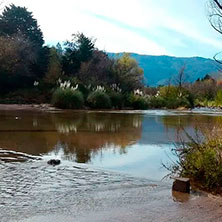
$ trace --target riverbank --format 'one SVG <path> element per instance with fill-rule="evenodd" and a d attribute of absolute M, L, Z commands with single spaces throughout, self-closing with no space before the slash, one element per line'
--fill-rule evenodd
<path fill-rule="evenodd" d="M 50 111 L 61 110 L 59 109 L 58 109 L 54 107 L 53 107 L 49 104 L 0 104 L 0 109 L 1 111 L 5 111 L 22 110 L 33 111 L 35 110 Z"/>
<path fill-rule="evenodd" d="M 176 109 L 151 109 L 143 110 L 123 109 L 120 110 L 116 109 L 98 110 L 93 109 L 89 109 L 73 110 L 76 111 L 89 111 L 108 112 L 121 112 L 119 113 L 125 112 L 129 112 L 134 113 L 138 112 L 143 113 L 147 111 L 159 110 L 166 111 L 171 111 L 181 113 L 196 113 L 200 114 L 203 113 L 222 114 L 222 108 L 202 107 L 196 107 L 192 109 L 188 109 L 183 107 L 180 107 Z M 0 111 L 9 111 L 18 110 L 37 111 L 65 111 L 65 110 L 54 107 L 50 104 L 0 104 Z"/>

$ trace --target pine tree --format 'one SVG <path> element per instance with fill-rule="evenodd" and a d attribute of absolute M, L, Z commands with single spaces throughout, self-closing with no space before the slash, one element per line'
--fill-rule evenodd
<path fill-rule="evenodd" d="M 44 43 L 43 36 L 42 32 L 37 23 L 37 20 L 33 18 L 33 17 L 32 13 L 28 11 L 25 7 L 18 7 L 13 4 L 11 4 L 11 5 L 5 8 L 1 16 L 0 17 L 0 36 L 4 36 L 9 37 L 13 36 L 17 34 L 23 35 L 26 38 L 33 44 L 36 46 L 42 47 Z"/>

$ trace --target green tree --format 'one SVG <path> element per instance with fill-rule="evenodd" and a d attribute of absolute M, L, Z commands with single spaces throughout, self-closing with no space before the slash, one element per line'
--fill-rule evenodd
<path fill-rule="evenodd" d="M 14 4 L 9 5 L 11 6 L 6 7 L 0 16 L 0 36 L 11 38 L 16 35 L 21 36 L 26 39 L 31 43 L 30 45 L 32 51 L 36 53 L 35 57 L 36 57 L 35 61 L 28 67 L 33 73 L 37 78 L 42 78 L 45 74 L 47 70 L 49 57 L 49 49 L 47 46 L 43 46 L 44 43 L 42 31 L 39 27 L 36 19 L 34 19 L 32 13 L 30 12 L 24 7 L 15 6 Z"/>
<path fill-rule="evenodd" d="M 62 69 L 61 58 L 57 50 L 57 48 L 53 47 L 50 50 L 50 54 L 49 61 L 48 70 L 45 77 L 45 82 L 51 85 L 55 85 L 57 80 L 58 80 L 62 73 Z"/>
<path fill-rule="evenodd" d="M 37 20 L 33 18 L 33 17 L 32 13 L 28 11 L 25 7 L 18 7 L 13 4 L 9 5 L 11 6 L 5 7 L 5 8 L 1 16 L 0 17 L 0 35 L 3 36 L 11 36 L 17 34 L 21 34 L 25 36 L 27 38 L 36 46 L 36 45 L 40 47 L 44 44 L 43 35 L 37 23 Z"/>
<path fill-rule="evenodd" d="M 221 106 L 222 104 L 222 90 L 218 90 L 217 94 L 215 99 L 216 103 L 217 106 Z"/>
<path fill-rule="evenodd" d="M 57 52 L 57 54 L 58 54 L 61 59 L 63 54 L 63 49 L 60 43 L 58 42 L 55 48 Z"/>
<path fill-rule="evenodd" d="M 75 75 L 78 71 L 80 68 L 82 62 L 86 62 L 90 60 L 95 49 L 95 40 L 91 38 L 86 37 L 83 33 L 79 33 L 72 35 L 72 40 L 65 43 L 65 51 L 63 59 L 63 67 L 66 75 Z"/>
<path fill-rule="evenodd" d="M 142 88 L 143 86 L 144 73 L 142 68 L 140 68 L 137 62 L 134 58 L 130 57 L 130 54 L 126 53 L 124 53 L 120 58 L 116 59 L 113 70 L 115 78 L 115 82 L 116 84 L 120 84 L 120 88 L 122 88 L 124 92 L 125 91 L 131 91 L 135 89 Z"/>
<path fill-rule="evenodd" d="M 28 87 L 32 86 L 34 81 L 36 78 L 30 70 L 30 65 L 34 63 L 36 59 L 36 54 L 32 48 L 32 43 L 27 39 L 20 35 L 14 35 L 12 38 L 8 37 L 4 37 L 0 36 L 0 89 L 1 93 L 5 93 L 18 88 L 24 87 Z"/>

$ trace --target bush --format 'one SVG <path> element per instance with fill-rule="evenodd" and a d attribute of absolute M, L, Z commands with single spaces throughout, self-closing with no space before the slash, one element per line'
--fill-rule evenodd
<path fill-rule="evenodd" d="M 166 105 L 165 100 L 161 97 L 159 96 L 155 97 L 157 96 L 152 96 L 149 101 L 149 107 L 152 108 L 161 108 L 166 107 Z"/>
<path fill-rule="evenodd" d="M 188 176 L 192 178 L 196 181 L 200 183 L 205 188 L 210 189 L 217 188 L 222 186 L 222 163 L 217 153 L 216 149 L 206 144 L 206 146 L 203 146 L 200 150 L 196 149 L 191 152 L 187 154 L 186 159 L 184 165 L 184 169 L 182 173 L 183 176 Z"/>
<path fill-rule="evenodd" d="M 106 109 L 111 108 L 111 102 L 110 98 L 107 93 L 100 91 L 95 91 L 91 93 L 90 93 L 87 99 L 88 104 L 91 108 L 100 109 Z"/>
<path fill-rule="evenodd" d="M 170 109 L 174 109 L 179 107 L 183 107 L 190 108 L 194 106 L 194 101 L 193 97 L 187 90 L 173 86 L 163 86 L 165 87 L 161 87 L 159 91 L 159 95 L 154 99 L 153 98 L 154 105 L 155 103 L 159 106 L 158 108 L 162 107 L 160 106 Z"/>
<path fill-rule="evenodd" d="M 187 98 L 183 97 L 181 98 L 177 98 L 175 99 L 171 98 L 167 98 L 165 102 L 166 106 L 166 108 L 173 109 L 180 107 L 192 108 L 190 107 L 192 107 L 190 103 Z"/>
<path fill-rule="evenodd" d="M 137 95 L 131 94 L 128 99 L 128 105 L 134 109 L 139 110 L 144 110 L 148 108 L 148 101 L 146 97 Z"/>
<path fill-rule="evenodd" d="M 84 103 L 84 99 L 82 93 L 79 91 L 74 91 L 70 89 L 64 89 L 58 88 L 53 94 L 52 99 L 52 103 L 55 107 L 65 109 L 78 109 L 82 108 Z"/>
<path fill-rule="evenodd" d="M 195 99 L 194 104 L 195 102 L 195 106 L 206 107 L 214 107 L 218 105 L 217 102 L 213 101 L 214 100 L 209 100 L 206 98 L 203 100 Z"/>
<path fill-rule="evenodd" d="M 182 176 L 190 178 L 202 188 L 206 189 L 210 191 L 217 191 L 221 192 L 222 182 L 222 140 L 220 134 L 202 132 L 204 136 L 204 140 L 195 139 L 189 135 L 188 136 L 190 142 L 183 145 L 183 147 L 176 147 L 175 151 L 179 159 L 178 164 L 171 167 L 172 173 L 178 173 Z"/>
<path fill-rule="evenodd" d="M 215 101 L 217 106 L 221 106 L 222 104 L 222 92 L 220 89 L 217 93 Z"/>
<path fill-rule="evenodd" d="M 121 109 L 123 106 L 124 102 L 123 95 L 120 93 L 114 92 L 113 92 L 109 93 L 109 94 L 111 101 L 112 107 Z"/>

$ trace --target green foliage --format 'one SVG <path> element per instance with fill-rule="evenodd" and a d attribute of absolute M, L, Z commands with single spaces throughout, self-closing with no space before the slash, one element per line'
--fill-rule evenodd
<path fill-rule="evenodd" d="M 162 97 L 158 96 L 152 96 L 149 100 L 149 107 L 152 108 L 161 108 L 166 107 L 166 105 L 165 101 Z"/>
<path fill-rule="evenodd" d="M 100 109 L 104 109 L 102 108 L 106 109 L 111 108 L 111 102 L 110 98 L 107 93 L 100 91 L 95 91 L 91 93 L 90 93 L 87 99 L 87 101 L 88 103 L 91 108 Z"/>
<path fill-rule="evenodd" d="M 211 100 L 209 100 L 206 98 L 202 100 L 198 99 L 195 99 L 194 101 L 194 105 L 200 107 L 198 106 L 203 107 L 213 107 L 217 106 L 215 101 Z"/>
<path fill-rule="evenodd" d="M 91 38 L 86 37 L 83 33 L 79 33 L 72 35 L 72 40 L 65 43 L 66 49 L 65 47 L 65 52 L 63 58 L 63 68 L 65 72 L 65 74 L 70 75 L 75 75 L 79 70 L 82 62 L 86 62 L 90 60 L 95 49 L 94 44 L 95 46 L 95 40 Z"/>
<path fill-rule="evenodd" d="M 207 147 L 205 147 L 199 150 L 195 149 L 195 150 L 187 154 L 186 159 L 184 163 L 184 169 L 182 173 L 182 175 L 191 177 L 192 178 L 196 181 L 201 183 L 204 188 L 210 189 L 217 188 L 221 186 L 222 186 L 222 161 L 220 161 L 216 151 L 214 147 L 207 145 Z"/>
<path fill-rule="evenodd" d="M 169 168 L 173 174 L 178 173 L 182 176 L 190 178 L 202 188 L 213 191 L 218 191 L 222 186 L 222 157 L 221 159 L 222 151 L 222 140 L 220 135 L 220 131 L 216 133 L 202 130 L 202 134 L 204 137 L 204 139 L 200 139 L 199 137 L 195 138 L 187 134 L 189 141 L 188 143 L 183 143 L 183 146 L 176 147 L 175 151 L 178 158 L 177 164 Z"/>
<path fill-rule="evenodd" d="M 159 92 L 159 96 L 163 97 L 164 98 L 171 98 L 176 99 L 178 97 L 179 91 L 178 87 L 174 86 L 164 86 L 160 88 Z"/>
<path fill-rule="evenodd" d="M 6 81 L 8 85 L 8 91 L 13 90 L 17 90 L 21 87 L 27 87 L 28 84 L 30 89 L 33 82 L 43 77 L 47 70 L 48 66 L 48 62 L 49 48 L 45 46 L 43 47 L 44 42 L 42 33 L 37 23 L 37 20 L 33 18 L 32 13 L 28 11 L 25 7 L 21 7 L 11 4 L 10 6 L 6 7 L 0 16 L 0 36 L 5 42 L 3 46 L 7 44 L 7 49 L 5 50 L 0 49 L 0 54 L 4 57 L 10 56 L 10 59 L 6 62 L 0 63 L 4 66 L 10 64 L 4 72 L 6 76 Z"/>
<path fill-rule="evenodd" d="M 217 93 L 215 101 L 217 106 L 222 106 L 222 90 L 219 90 Z"/>
<path fill-rule="evenodd" d="M 143 110 L 147 109 L 149 105 L 148 103 L 148 99 L 146 97 L 132 94 L 130 94 L 128 98 L 128 105 L 131 107 L 136 110 Z"/>
<path fill-rule="evenodd" d="M 48 70 L 45 77 L 45 82 L 50 85 L 55 86 L 57 81 L 61 75 L 62 73 L 61 57 L 60 56 L 55 47 L 51 47 L 53 48 L 50 48 L 50 56 L 49 61 Z"/>
<path fill-rule="evenodd" d="M 124 97 L 121 93 L 115 92 L 110 92 L 109 94 L 111 101 L 112 107 L 121 109 L 123 107 L 124 101 Z"/>
<path fill-rule="evenodd" d="M 192 95 L 186 90 L 182 88 L 174 86 L 165 86 L 160 88 L 159 93 L 157 97 L 152 99 L 151 104 L 151 106 L 153 106 L 152 104 L 155 104 L 160 107 L 166 107 L 164 108 L 174 109 L 180 107 L 184 107 L 189 108 L 193 107 L 194 103 Z"/>
<path fill-rule="evenodd" d="M 7 93 L 13 90 L 16 90 L 20 88 L 28 87 L 33 86 L 33 83 L 36 79 L 35 75 L 31 72 L 30 67 L 36 59 L 36 55 L 33 51 L 29 40 L 24 39 L 24 36 L 16 35 L 11 37 L 0 37 L 0 93 Z"/>
<path fill-rule="evenodd" d="M 127 53 L 124 53 L 121 57 L 116 59 L 114 65 L 113 70 L 115 78 L 115 83 L 119 84 L 123 92 L 129 92 L 135 90 L 133 89 L 138 89 L 143 87 L 143 78 L 144 78 L 143 74 L 144 74 L 142 69 L 139 66 L 136 60 L 129 56 L 131 55 Z"/>
<path fill-rule="evenodd" d="M 79 109 L 83 107 L 84 103 L 84 99 L 82 93 L 79 91 L 74 91 L 68 88 L 64 89 L 58 88 L 53 94 L 52 99 L 52 103 L 55 107 L 65 109 Z"/>
<path fill-rule="evenodd" d="M 32 13 L 28 11 L 25 7 L 18 7 L 13 4 L 11 4 L 11 5 L 5 8 L 1 16 L 0 17 L 0 35 L 3 36 L 12 36 L 16 34 L 21 34 L 27 39 L 35 45 L 39 47 L 40 47 L 44 44 L 43 35 L 37 23 L 37 20 L 33 18 L 33 17 Z"/>

